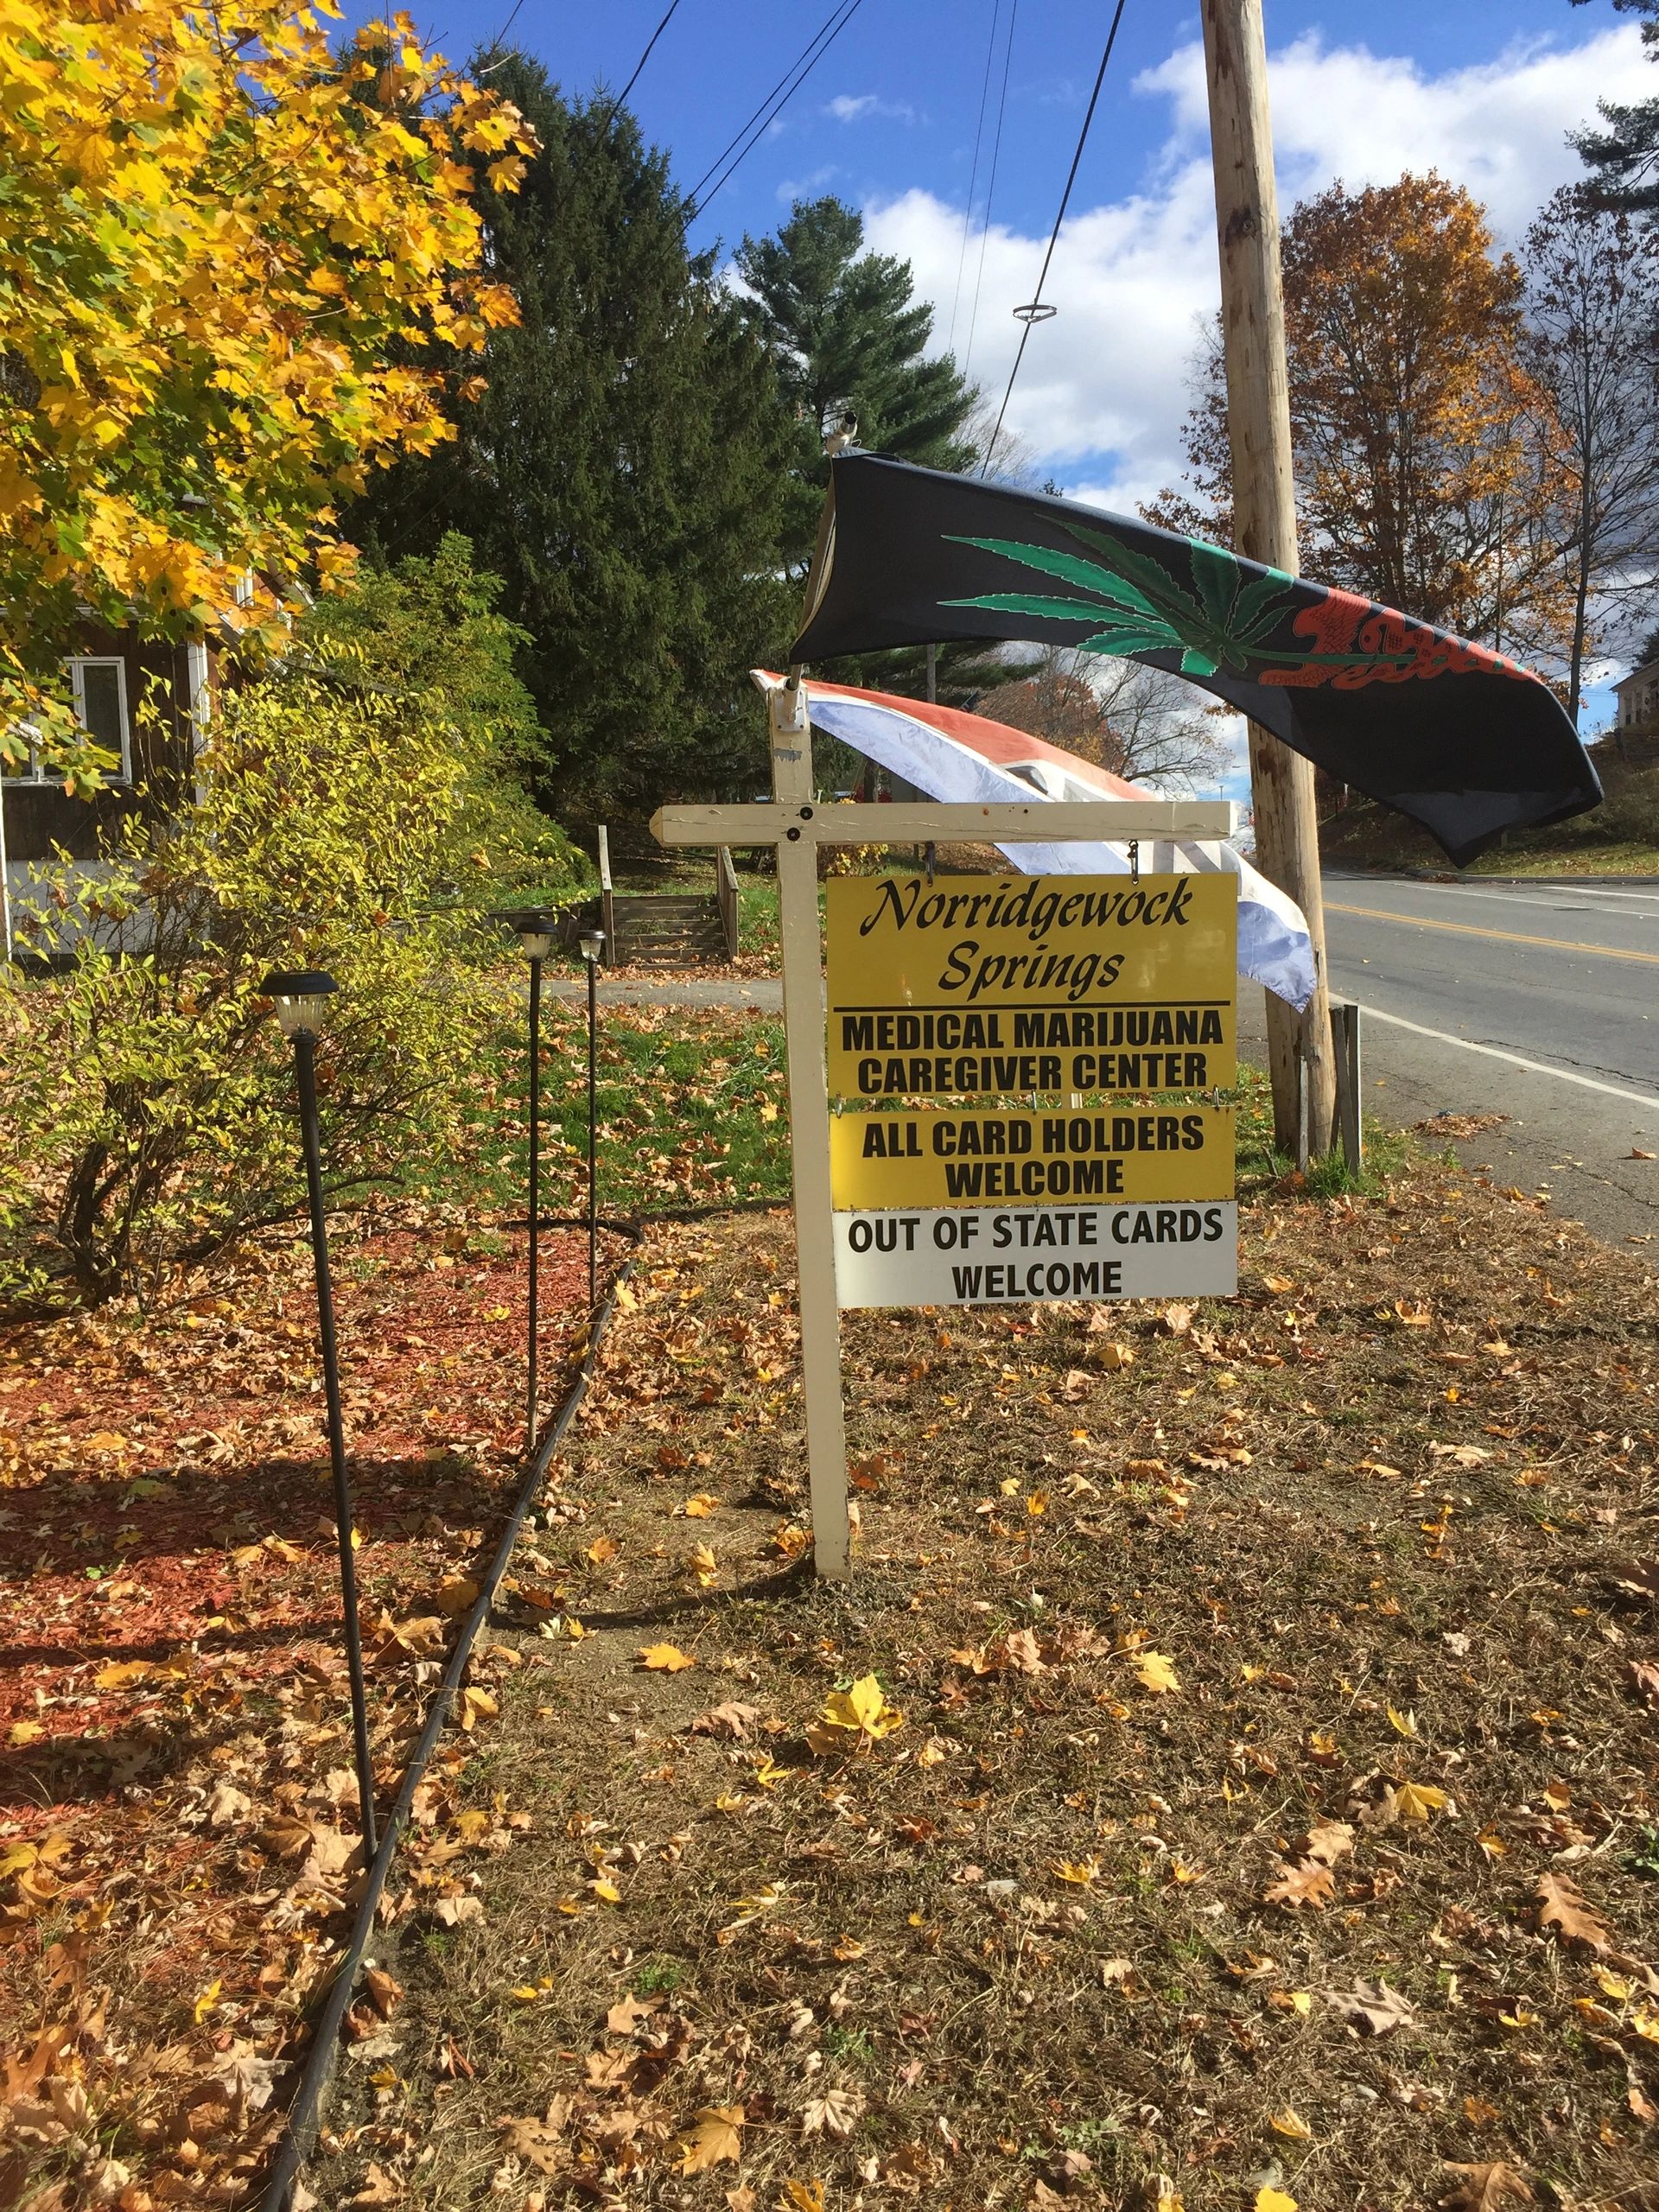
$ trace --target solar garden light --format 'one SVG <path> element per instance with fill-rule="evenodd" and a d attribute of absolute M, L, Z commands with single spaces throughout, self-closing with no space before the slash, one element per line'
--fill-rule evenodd
<path fill-rule="evenodd" d="M 551 909 L 535 907 L 506 912 L 501 918 L 517 934 L 530 966 L 528 1037 L 529 1056 L 529 1126 L 527 1382 L 525 1452 L 534 1449 L 537 1414 L 540 1115 L 540 1011 L 543 963 L 550 953 L 560 917 Z"/>
<path fill-rule="evenodd" d="M 273 1000 L 279 1027 L 294 1048 L 303 1154 L 306 1171 L 334 1491 L 345 1641 L 350 1684 L 359 1815 L 365 1858 L 372 1859 L 377 1847 L 372 1770 L 370 1755 L 353 1541 L 353 1513 L 345 1447 L 320 1151 L 315 1056 L 316 1039 L 325 1024 L 328 999 L 338 988 L 332 976 L 320 970 L 273 971 L 260 984 L 261 994 Z"/>
<path fill-rule="evenodd" d="M 605 932 L 600 928 L 592 925 L 581 933 L 580 944 L 587 971 L 588 995 L 588 1179 L 590 1309 L 596 1302 L 597 1268 L 596 1123 L 596 971 L 605 946 Z"/>

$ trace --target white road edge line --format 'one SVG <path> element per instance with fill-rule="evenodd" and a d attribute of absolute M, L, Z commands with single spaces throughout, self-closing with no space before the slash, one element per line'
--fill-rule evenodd
<path fill-rule="evenodd" d="M 1604 1094 L 1634 1103 L 1659 1113 L 1659 1096 L 1640 1093 L 1522 1056 L 1514 1052 L 1444 1033 L 1363 1003 L 1359 1009 L 1363 1015 L 1437 1041 L 1440 1041 L 1535 1072 L 1541 1073 Z"/>
<path fill-rule="evenodd" d="M 1436 885 L 1422 887 L 1448 895 L 1486 897 L 1511 906 L 1518 904 L 1547 906 L 1557 911 L 1576 911 L 1592 914 L 1599 910 L 1593 906 L 1562 907 L 1563 897 L 1581 899 L 1628 897 L 1655 907 L 1656 912 L 1630 917 L 1638 920 L 1659 919 L 1659 893 L 1593 893 L 1566 888 L 1549 895 L 1539 895 L 1528 892 L 1497 891 L 1462 885 Z M 1619 908 L 1609 912 L 1607 918 L 1614 918 Z"/>

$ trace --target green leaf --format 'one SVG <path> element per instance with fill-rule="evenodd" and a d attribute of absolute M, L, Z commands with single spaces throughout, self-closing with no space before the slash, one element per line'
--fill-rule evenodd
<path fill-rule="evenodd" d="M 1049 620 L 1096 621 L 1109 610 L 1081 600 L 1047 598 L 1014 593 L 993 593 L 969 598 L 942 601 L 942 605 L 984 608 L 990 611 L 1022 613 Z"/>
<path fill-rule="evenodd" d="M 1232 622 L 1240 581 L 1239 563 L 1232 555 L 1198 540 L 1191 544 L 1191 569 L 1196 584 L 1210 620 L 1220 629 L 1226 631 Z"/>
<path fill-rule="evenodd" d="M 1203 677 L 1217 673 L 1219 664 L 1217 661 L 1201 650 L 1189 647 L 1181 653 L 1180 673 L 1194 677 Z"/>
<path fill-rule="evenodd" d="M 1108 626 L 1080 642 L 1077 650 L 1126 657 L 1145 652 L 1183 649 L 1183 640 L 1173 629 L 1162 623 L 1151 622 L 1136 627 L 1127 625 Z"/>
<path fill-rule="evenodd" d="M 1135 587 L 1106 569 L 1067 554 L 1007 540 L 973 537 L 952 537 L 950 542 L 969 544 L 996 554 L 1100 594 L 1113 605 L 1131 607 L 1137 612 L 1152 613 L 1155 610 Z"/>

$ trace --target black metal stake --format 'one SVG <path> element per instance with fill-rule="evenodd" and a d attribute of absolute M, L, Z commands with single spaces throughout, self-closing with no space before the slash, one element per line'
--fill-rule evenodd
<path fill-rule="evenodd" d="M 315 1038 L 308 1030 L 299 1030 L 294 1038 L 302 1141 L 308 1192 L 317 1300 L 334 1488 L 346 1649 L 350 1683 L 360 1821 L 366 1859 L 373 1858 L 377 1847 L 372 1770 L 370 1754 L 353 1542 L 353 1515 L 345 1446 L 321 1174 L 315 1066 Z"/>
<path fill-rule="evenodd" d="M 540 1071 L 539 1023 L 543 963 L 540 956 L 530 957 L 529 1042 L 530 1066 L 529 1100 L 529 1176 L 528 1372 L 525 1452 L 534 1450 L 537 1416 Z"/>
<path fill-rule="evenodd" d="M 589 1287 L 590 1310 L 596 1303 L 597 1262 L 596 1120 L 596 997 L 597 959 L 589 959 L 586 962 L 588 987 L 588 1167 Z"/>

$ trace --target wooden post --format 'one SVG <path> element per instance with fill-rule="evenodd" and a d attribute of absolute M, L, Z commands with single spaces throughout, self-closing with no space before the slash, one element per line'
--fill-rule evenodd
<path fill-rule="evenodd" d="M 803 817 L 784 831 L 776 846 L 790 1112 L 803 1382 L 815 1567 L 821 1580 L 846 1580 L 851 1574 L 847 1468 L 834 1250 L 822 941 L 818 910 L 817 844 L 805 831 L 817 813 L 811 773 L 810 728 L 804 691 L 796 681 L 770 692 L 768 704 L 774 799 Z"/>
<path fill-rule="evenodd" d="M 1236 548 L 1248 557 L 1294 574 L 1298 564 L 1277 200 L 1274 174 L 1262 0 L 1201 0 L 1220 258 L 1225 371 Z M 1308 1150 L 1322 1155 L 1332 1144 L 1335 1096 L 1313 766 L 1254 722 L 1248 732 L 1258 867 L 1301 907 L 1309 926 L 1317 978 L 1314 995 L 1301 1017 L 1272 993 L 1266 996 L 1277 1147 L 1294 1154 L 1304 1124 Z"/>

